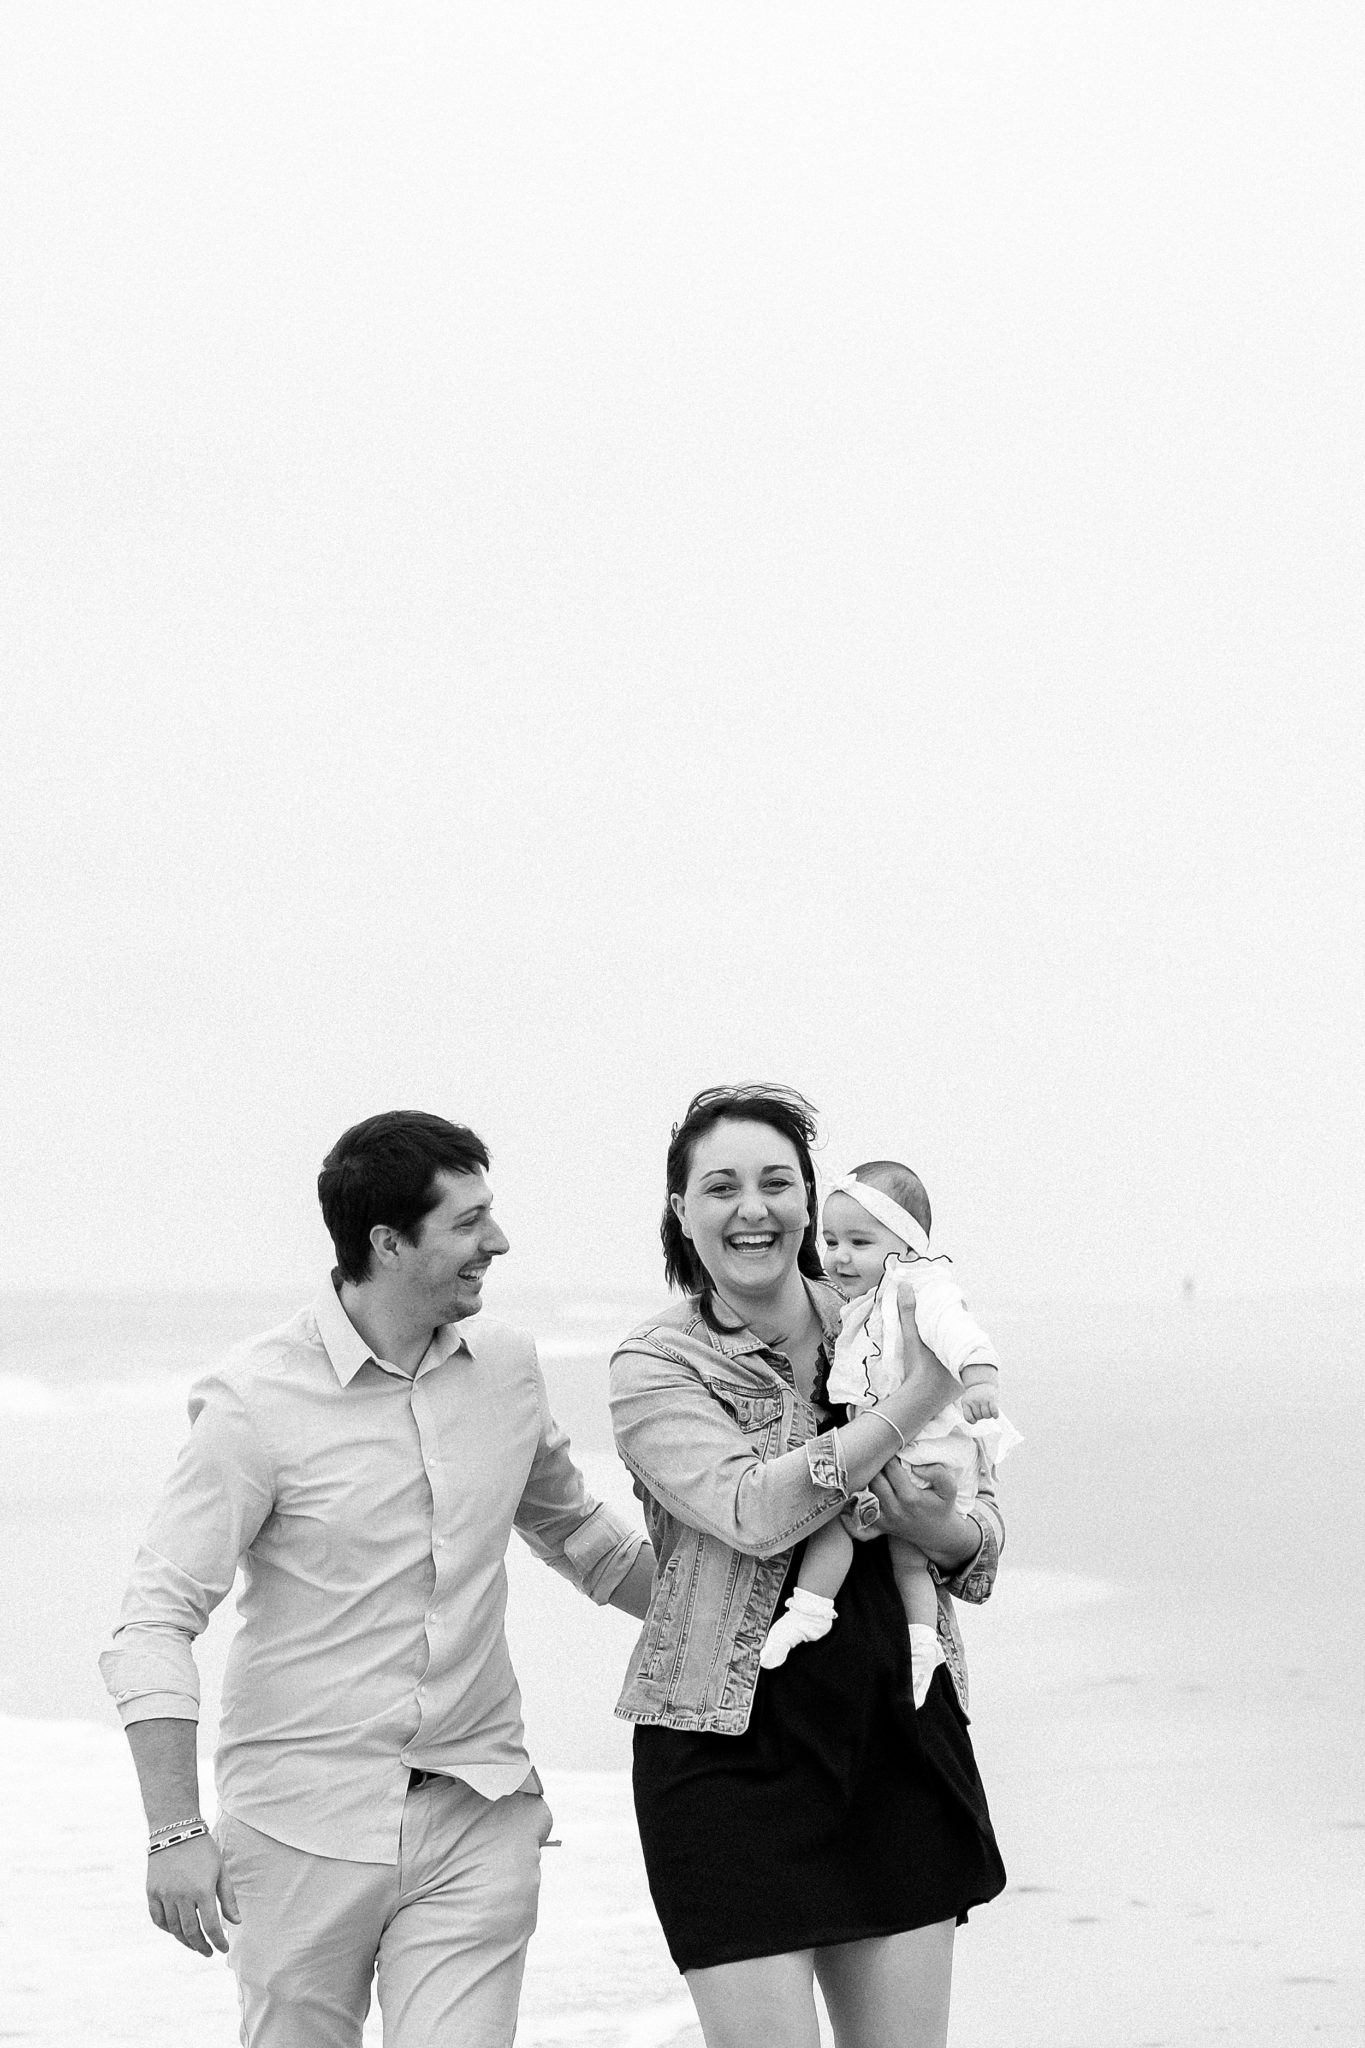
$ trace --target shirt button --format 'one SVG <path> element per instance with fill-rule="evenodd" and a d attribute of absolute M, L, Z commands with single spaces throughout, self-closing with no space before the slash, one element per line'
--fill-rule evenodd
<path fill-rule="evenodd" d="M 438 1617 L 434 1612 L 428 1614 L 426 1618 L 428 1628 L 434 1627 L 438 1625 Z"/>

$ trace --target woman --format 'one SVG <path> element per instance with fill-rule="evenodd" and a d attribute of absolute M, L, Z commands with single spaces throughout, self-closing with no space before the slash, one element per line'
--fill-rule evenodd
<path fill-rule="evenodd" d="M 1001 1530 L 989 1492 L 965 1518 L 941 1495 L 923 1495 L 876 1476 L 899 1447 L 951 1398 L 956 1385 L 905 1323 L 907 1381 L 875 1411 L 834 1428 L 821 1396 L 843 1301 L 819 1266 L 811 1107 L 791 1090 L 750 1087 L 708 1090 L 694 1099 L 669 1148 L 663 1237 L 666 1275 L 687 1297 L 627 1337 L 611 1362 L 611 1398 L 618 1448 L 635 1478 L 658 1561 L 652 1601 L 616 1711 L 635 1722 L 635 1800 L 651 1891 L 674 1959 L 687 1978 L 708 2048 L 818 2048 L 813 1982 L 818 1977 L 841 2048 L 944 2048 L 955 1923 L 1005 1884 L 957 1690 L 962 1658 L 945 1590 L 941 1606 L 949 1667 L 937 1670 L 922 1710 L 913 1709 L 905 1624 L 884 1542 L 859 1543 L 832 1633 L 777 1670 L 760 1672 L 759 1653 L 805 1536 L 844 1510 L 918 1542 L 954 1590 L 984 1600 L 994 1576 Z"/>

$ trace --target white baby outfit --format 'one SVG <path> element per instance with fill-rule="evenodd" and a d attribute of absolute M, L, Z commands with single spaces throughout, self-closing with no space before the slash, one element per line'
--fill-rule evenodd
<path fill-rule="evenodd" d="M 957 1380 L 966 1366 L 1000 1367 L 992 1341 L 968 1313 L 962 1292 L 950 1275 L 946 1258 L 929 1256 L 928 1235 L 916 1219 L 880 1190 L 845 1175 L 826 1191 L 848 1194 L 908 1247 L 906 1256 L 888 1255 L 880 1284 L 845 1305 L 826 1390 L 828 1401 L 871 1413 L 905 1380 L 904 1343 L 899 1310 L 902 1289 L 911 1290 L 917 1329 L 923 1341 Z M 955 1401 L 931 1418 L 896 1456 L 916 1486 L 926 1490 L 925 1467 L 943 1466 L 953 1474 L 958 1508 L 966 1508 L 978 1496 L 980 1477 L 1024 1439 L 1003 1416 L 970 1423 Z M 797 1645 L 822 1639 L 835 1621 L 834 1599 L 797 1584 L 783 1615 L 772 1624 L 759 1658 L 763 1669 L 777 1669 Z M 909 1631 L 914 1704 L 923 1707 L 935 1667 L 945 1659 L 935 1627 L 910 1620 Z"/>
<path fill-rule="evenodd" d="M 878 1287 L 854 1299 L 844 1309 L 827 1388 L 829 1401 L 844 1403 L 856 1412 L 872 1412 L 905 1380 L 900 1304 L 903 1290 L 910 1289 L 919 1337 L 956 1379 L 972 1364 L 999 1369 L 999 1358 L 992 1341 L 968 1313 L 962 1292 L 950 1275 L 946 1258 L 929 1256 L 928 1235 L 918 1221 L 883 1191 L 846 1175 L 829 1190 L 848 1194 L 907 1246 L 906 1256 L 888 1255 Z M 955 1401 L 927 1421 L 896 1457 L 916 1485 L 926 1489 L 930 1482 L 920 1475 L 930 1466 L 946 1467 L 953 1477 L 959 1510 L 975 1501 L 983 1471 L 994 1468 L 1023 1437 L 1003 1416 L 971 1422 Z M 944 1659 L 936 1631 L 912 1620 L 909 1629 L 915 1708 L 924 1704 L 935 1667 Z"/>
<path fill-rule="evenodd" d="M 921 1339 L 957 1380 L 968 1365 L 1000 1366 L 999 1356 L 990 1339 L 970 1314 L 945 1258 L 888 1256 L 880 1286 L 854 1299 L 845 1307 L 827 1389 L 829 1402 L 845 1404 L 859 1412 L 875 1408 L 904 1381 L 904 1348 L 899 1313 L 900 1290 L 908 1288 L 913 1296 L 916 1325 Z M 970 1423 L 956 1401 L 925 1423 L 899 1456 L 912 1475 L 930 1465 L 947 1466 L 956 1481 L 959 1508 L 965 1508 L 975 1499 L 983 1463 L 995 1467 L 1023 1438 L 1003 1416 Z M 857 1200 L 870 1191 L 859 1188 Z"/>

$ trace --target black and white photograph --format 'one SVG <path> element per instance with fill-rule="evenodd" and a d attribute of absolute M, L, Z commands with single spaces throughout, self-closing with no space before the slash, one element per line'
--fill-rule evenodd
<path fill-rule="evenodd" d="M 0 1011 L 5 1258 L 0 1266 L 0 2041 L 61 2048 L 1365 2048 L 1365 1089 L 1365 12 L 1345 0 L 714 6 L 13 0 L 0 9 Z"/>

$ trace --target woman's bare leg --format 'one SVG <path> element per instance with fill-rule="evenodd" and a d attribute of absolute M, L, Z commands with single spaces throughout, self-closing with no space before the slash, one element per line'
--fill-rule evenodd
<path fill-rule="evenodd" d="M 814 1964 L 833 2025 L 837 2048 L 946 2048 L 950 2001 L 955 1922 L 951 1920 L 908 1932 L 817 1950 Z"/>
<path fill-rule="evenodd" d="M 808 1950 L 689 1971 L 684 1976 L 698 2013 L 706 2048 L 820 2048 L 813 1987 L 814 1955 Z"/>

